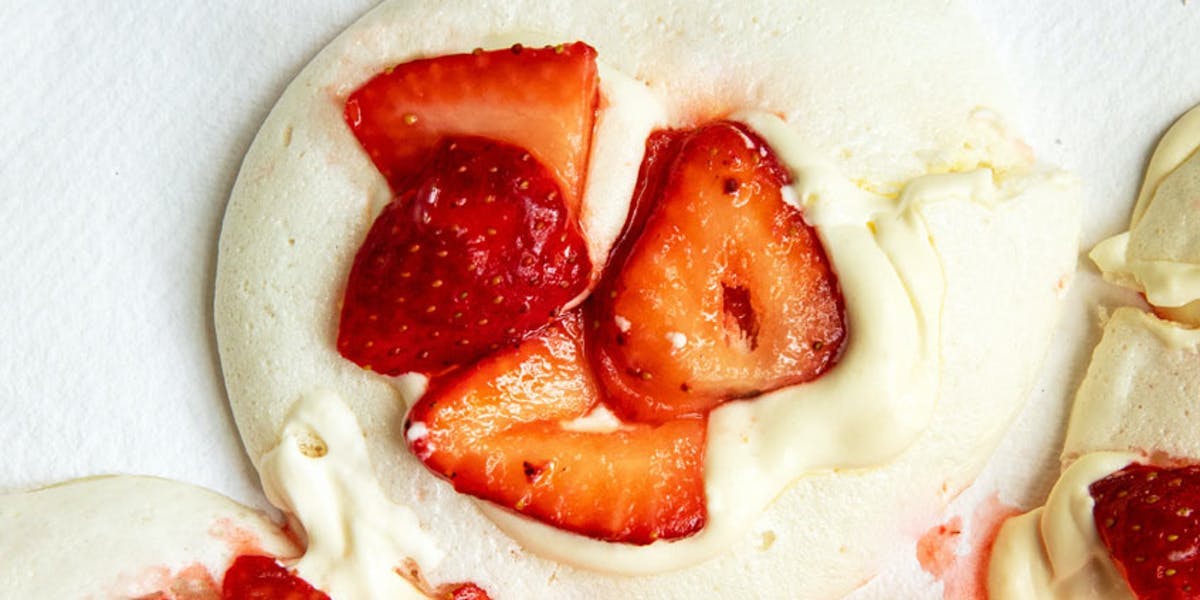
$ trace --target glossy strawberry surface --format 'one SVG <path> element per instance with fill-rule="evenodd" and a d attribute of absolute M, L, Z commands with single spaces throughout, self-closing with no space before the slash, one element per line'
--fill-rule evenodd
<path fill-rule="evenodd" d="M 237 558 L 224 577 L 221 596 L 223 600 L 329 600 L 329 596 L 322 592 L 313 588 L 310 584 L 288 570 L 271 557 L 245 555 Z"/>
<path fill-rule="evenodd" d="M 436 374 L 473 361 L 488 352 L 516 342 L 551 321 L 567 303 L 586 290 L 592 269 L 584 238 L 565 205 L 559 187 L 543 166 L 521 148 L 475 137 L 443 139 L 413 188 L 397 197 L 376 220 L 358 252 L 348 280 L 339 326 L 338 349 L 343 355 L 363 367 L 391 375 L 413 372 Z"/>
<path fill-rule="evenodd" d="M 1117 567 L 1138 598 L 1155 600 L 1200 598 L 1200 465 L 1164 467 L 1140 464 L 1133 464 L 1094 483 L 1088 488 L 1094 500 L 1093 517 L 1100 537 Z"/>
<path fill-rule="evenodd" d="M 415 60 L 386 69 L 351 94 L 345 106 L 345 120 L 372 161 L 389 182 L 396 196 L 377 218 L 355 258 L 344 295 L 338 333 L 338 352 L 363 367 L 390 375 L 412 372 L 435 374 L 454 369 L 538 329 L 584 291 L 594 273 L 578 223 L 579 205 L 599 97 L 594 50 L 583 43 L 539 48 L 512 48 Z"/>
<path fill-rule="evenodd" d="M 581 42 L 541 48 L 528 48 L 517 45 L 505 49 L 448 55 L 402 63 L 380 73 L 350 95 L 345 106 L 345 119 L 381 173 L 398 193 L 412 185 L 412 178 L 421 170 L 432 149 L 445 137 L 465 135 L 483 137 L 526 149 L 551 172 L 566 195 L 568 206 L 576 210 L 584 179 L 599 93 L 595 50 Z"/>
<path fill-rule="evenodd" d="M 706 517 L 702 476 L 705 421 L 699 418 L 676 419 L 659 425 L 628 424 L 611 428 L 577 421 L 597 408 L 600 393 L 584 355 L 581 317 L 575 310 L 547 329 L 517 346 L 492 354 L 468 368 L 434 382 L 409 415 L 405 434 L 412 450 L 427 466 L 451 482 L 457 491 L 476 496 L 563 529 L 603 540 L 640 544 L 685 536 L 702 528 Z"/>
<path fill-rule="evenodd" d="M 592 318 L 596 369 L 614 409 L 630 420 L 657 422 L 684 415 L 699 415 L 726 400 L 746 397 L 814 379 L 835 363 L 846 335 L 842 301 L 837 281 L 818 237 L 797 208 L 784 201 L 782 190 L 790 178 L 765 143 L 739 124 L 719 122 L 651 144 L 652 154 L 645 168 L 635 215 L 641 222 L 632 224 L 595 296 Z"/>

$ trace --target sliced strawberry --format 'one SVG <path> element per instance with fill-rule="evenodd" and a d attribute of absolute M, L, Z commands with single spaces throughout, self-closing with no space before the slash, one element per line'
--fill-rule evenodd
<path fill-rule="evenodd" d="M 473 583 L 450 585 L 441 595 L 448 600 L 492 600 L 486 591 Z"/>
<path fill-rule="evenodd" d="M 329 600 L 329 596 L 315 589 L 301 578 L 290 572 L 271 557 L 243 555 L 238 557 L 225 574 L 221 594 L 222 600 Z"/>
<path fill-rule="evenodd" d="M 398 194 L 409 186 L 438 142 L 446 136 L 473 135 L 500 141 L 528 150 L 536 159 L 547 166 L 566 195 L 567 205 L 575 212 L 581 192 L 598 101 L 598 80 L 594 49 L 581 42 L 537 49 L 515 46 L 509 49 L 443 56 L 400 64 L 374 77 L 348 98 L 344 116 L 367 153 Z"/>
<path fill-rule="evenodd" d="M 1094 500 L 1093 516 L 1101 539 L 1117 566 L 1138 598 L 1149 599 L 1200 598 L 1200 466 L 1166 467 L 1132 464 L 1092 484 L 1089 491 Z"/>
<path fill-rule="evenodd" d="M 782 190 L 789 177 L 764 142 L 738 124 L 719 122 L 651 145 L 650 161 L 642 170 L 641 192 L 653 196 L 646 209 L 635 211 L 645 223 L 632 223 L 609 269 L 611 274 L 598 287 L 591 316 L 596 349 L 592 359 L 615 410 L 630 420 L 658 422 L 684 415 L 699 415 L 726 400 L 751 396 L 777 388 L 812 380 L 834 364 L 845 336 L 842 301 L 836 280 L 815 231 L 806 224 L 799 210 L 783 201 Z"/>
<path fill-rule="evenodd" d="M 614 431 L 585 431 L 563 425 L 588 413 L 598 404 L 598 389 L 583 354 L 581 316 L 576 311 L 516 347 L 500 351 L 455 374 L 435 381 L 410 413 L 405 433 L 413 452 L 435 472 L 450 480 L 457 491 L 483 498 L 559 528 L 604 540 L 640 544 L 690 535 L 705 523 L 703 460 L 705 421 L 698 418 L 677 419 L 655 426 L 640 424 L 623 426 Z"/>
<path fill-rule="evenodd" d="M 337 346 L 342 355 L 366 368 L 393 375 L 412 371 L 435 374 L 470 362 L 547 324 L 565 304 L 585 291 L 592 270 L 584 239 L 563 201 L 559 188 L 545 168 L 522 149 L 481 138 L 446 138 L 419 177 L 419 184 L 389 204 L 373 225 L 355 260 L 345 293 Z"/>

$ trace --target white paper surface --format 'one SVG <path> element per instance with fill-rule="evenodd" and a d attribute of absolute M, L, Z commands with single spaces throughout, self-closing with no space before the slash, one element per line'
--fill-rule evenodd
<path fill-rule="evenodd" d="M 330 38 L 375 3 L 371 0 L 264 2 L 143 2 L 0 0 L 0 438 L 6 457 L 0 464 L 0 493 L 103 472 L 152 474 L 201 484 L 253 505 L 266 506 L 227 409 L 212 332 L 211 302 L 217 238 L 223 210 L 243 154 L 266 113 L 291 78 Z M 1061 2 L 968 0 L 997 47 L 1024 104 L 1024 114 L 1010 116 L 1042 159 L 1064 166 L 1081 176 L 1086 200 L 1084 248 L 1124 227 L 1152 145 L 1174 118 L 1200 100 L 1200 7 L 1175 0 L 1074 0 Z M 983 478 L 954 504 L 954 512 L 968 516 L 974 503 L 998 490 L 1003 501 L 1024 506 L 1040 503 L 1057 471 L 1057 452 L 1071 395 L 1099 332 L 1093 307 L 1134 300 L 1103 285 L 1091 273 L 1080 275 L 1043 381 Z M 859 597 L 940 597 L 940 588 L 908 556 L 860 592 Z"/>
<path fill-rule="evenodd" d="M 371 0 L 336 2 L 157 2 L 0 0 L 0 387 L 0 435 L 6 456 L 0 463 L 0 492 L 94 474 L 121 472 L 158 475 L 189 481 L 265 507 L 225 400 L 212 328 L 212 299 L 217 239 L 224 207 L 244 153 L 267 112 L 295 74 L 326 42 L 373 5 Z"/>

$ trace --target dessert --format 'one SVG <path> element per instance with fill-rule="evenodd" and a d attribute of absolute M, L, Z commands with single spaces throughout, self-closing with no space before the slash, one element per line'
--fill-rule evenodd
<path fill-rule="evenodd" d="M 442 553 L 417 524 L 413 513 L 384 499 L 381 490 L 363 485 L 365 478 L 356 475 L 370 469 L 354 418 L 334 398 L 318 392 L 300 401 L 277 447 L 263 458 L 263 484 L 270 500 L 287 511 L 287 527 L 214 492 L 174 481 L 140 476 L 109 476 L 78 480 L 37 490 L 0 496 L 0 550 L 6 558 L 1 570 L 6 592 L 14 597 L 202 599 L 293 598 L 300 600 L 377 597 L 422 599 L 487 600 L 487 591 L 473 583 L 446 583 L 435 587 L 424 580 L 418 564 L 437 565 Z M 332 497 L 344 500 L 348 506 L 334 508 L 322 503 Z M 345 481 L 355 482 L 354 490 L 344 490 Z"/>
<path fill-rule="evenodd" d="M 1200 144 L 1200 112 L 1193 108 L 1169 129 L 1154 152 L 1127 231 L 1102 242 L 1090 254 L 1107 280 L 1142 292 L 1155 314 L 1129 307 L 1118 308 L 1109 316 L 1075 400 L 1062 453 L 1064 470 L 1044 506 L 1007 522 L 996 542 L 989 577 L 990 594 L 995 598 L 1123 598 L 1194 597 L 1200 587 L 1196 578 L 1197 538 L 1194 504 L 1200 499 L 1196 462 L 1200 457 L 1199 421 L 1194 406 L 1200 387 L 1195 365 L 1200 356 L 1200 333 L 1194 327 L 1199 290 L 1191 282 L 1196 228 L 1189 223 L 1196 191 L 1195 150 Z"/>
<path fill-rule="evenodd" d="M 226 215 L 219 258 L 216 317 L 223 367 L 240 432 L 260 473 L 295 401 L 320 388 L 340 397 L 362 425 L 372 468 L 388 499 L 410 507 L 449 558 L 422 570 L 433 581 L 475 580 L 499 597 L 601 596 L 614 585 L 638 596 L 735 594 L 766 585 L 832 597 L 853 589 L 903 546 L 907 531 L 968 484 L 1018 407 L 1045 347 L 1059 300 L 1074 268 L 1077 209 L 1072 178 L 1041 166 L 983 105 L 1004 109 L 991 64 L 961 9 L 933 2 L 876 11 L 823 3 L 753 4 L 732 15 L 666 1 L 613 8 L 580 6 L 564 12 L 526 3 L 439 10 L 400 1 L 384 4 L 338 38 L 289 87 L 249 151 Z M 410 213 L 413 223 L 391 222 L 395 197 L 485 198 L 527 180 L 525 205 L 551 211 L 564 248 L 530 258 L 536 265 L 585 247 L 590 265 L 561 280 L 566 291 L 528 310 L 549 324 L 503 317 L 514 331 L 489 329 L 493 317 L 475 305 L 447 312 L 457 294 L 472 298 L 497 275 L 487 270 L 455 281 L 424 268 L 434 314 L 488 321 L 461 345 L 488 349 L 476 356 L 413 347 L 434 337 L 364 337 L 362 323 L 394 318 L 366 309 L 379 289 L 410 290 L 381 273 L 359 281 L 355 256 L 362 244 L 414 278 L 422 262 L 406 263 L 457 227 L 501 240 L 480 251 L 511 267 L 525 231 L 491 233 L 478 217 L 385 243 L 374 232 L 451 222 L 448 213 Z M 419 75 L 426 86 L 434 63 L 473 63 L 504 54 L 587 56 L 577 41 L 595 49 L 598 103 L 581 184 L 577 148 L 487 129 L 510 116 L 463 117 L 465 130 L 445 131 L 443 142 L 394 142 L 404 149 L 384 152 L 353 130 L 353 117 L 376 109 L 352 101 L 374 77 Z M 639 237 L 610 255 L 645 180 L 638 177 L 654 131 L 674 131 L 695 140 L 740 139 L 763 162 L 699 205 L 723 217 L 709 226 L 688 226 L 673 196 L 710 193 L 685 175 L 688 164 L 717 173 L 683 142 Z M 739 232 L 731 257 L 749 248 L 775 259 L 745 269 L 683 268 L 686 242 L 656 247 L 653 238 L 676 227 L 692 242 Z M 617 486 L 564 499 L 546 462 L 524 460 L 531 447 L 551 453 L 560 467 L 573 456 L 605 456 L 616 444 L 632 463 L 611 472 L 582 459 L 582 486 L 617 478 Z M 511 165 L 513 145 L 545 167 L 506 181 L 484 178 L 460 189 L 440 174 Z M 837 46 L 828 25 L 844 21 L 897 33 L 866 37 L 845 55 L 818 50 Z M 751 359 L 737 366 L 728 353 L 676 359 L 706 338 L 748 347 Z M 793 222 L 797 212 L 812 232 L 783 249 L 767 222 Z M 420 146 L 432 170 L 408 173 L 381 159 Z M 387 122 L 411 126 L 429 122 L 422 104 Z M 543 386 L 535 393 L 501 385 L 514 371 Z M 726 318 L 705 337 L 706 319 L 686 320 L 717 305 Z M 679 287 L 653 284 L 661 264 L 683 273 Z M 750 210 L 721 212 L 721 195 L 755 203 Z M 588 390 L 621 388 L 620 400 L 599 404 Z M 416 328 L 420 316 L 400 310 L 393 331 Z M 789 293 L 818 308 L 810 316 L 793 314 Z M 587 103 L 587 75 L 563 96 Z M 579 336 L 605 350 L 580 358 Z M 913 89 L 915 64 L 935 89 Z M 782 342 L 790 331 L 804 331 L 802 347 Z M 513 287 L 496 305 L 533 293 Z M 599 311 L 595 334 L 583 333 L 591 311 Z M 310 497 L 341 498 L 349 492 L 313 490 Z M 694 283 L 713 273 L 734 284 Z M 432 257 L 452 259 L 452 248 L 438 246 Z M 498 405 L 504 419 L 479 418 Z M 807 269 L 791 283 L 793 260 Z M 459 119 L 433 119 L 439 132 Z M 803 366 L 781 369 L 775 355 Z"/>
<path fill-rule="evenodd" d="M 1194 108 L 1178 119 L 1159 141 L 1147 169 L 1130 221 L 1129 230 L 1104 241 L 1093 249 L 1091 256 L 1108 281 L 1142 292 L 1154 309 L 1167 318 L 1192 325 L 1200 324 L 1200 305 L 1194 304 L 1200 296 L 1200 245 L 1192 218 L 1194 198 L 1200 186 L 1200 161 L 1195 152 L 1200 143 L 1200 108 Z"/>
<path fill-rule="evenodd" d="M 375 221 L 351 269 L 341 314 L 338 347 L 342 355 L 363 367 L 393 376 L 412 372 L 434 375 L 474 361 L 500 346 L 512 344 L 583 297 L 594 270 L 580 222 L 581 195 L 598 97 L 595 51 L 582 43 L 549 48 L 470 53 L 415 61 L 396 66 L 371 79 L 346 100 L 345 120 L 397 196 Z"/>
<path fill-rule="evenodd" d="M 0 572 L 10 597 L 99 598 L 183 598 L 220 597 L 227 571 L 234 573 L 227 590 L 266 589 L 257 574 L 275 572 L 275 558 L 290 559 L 302 553 L 295 539 L 268 518 L 207 490 L 166 480 L 145 477 L 119 476 L 78 480 L 30 492 L 0 496 L 0 550 L 6 558 Z M 306 584 L 284 572 L 271 583 L 302 589 Z"/>
<path fill-rule="evenodd" d="M 1200 388 L 1193 368 L 1200 339 L 1196 331 L 1127 306 L 1112 313 L 1077 396 L 1063 453 L 1065 469 L 1044 506 L 1007 522 L 995 544 L 989 577 L 990 595 L 995 598 L 1132 598 L 1131 587 L 1148 597 L 1159 597 L 1148 591 L 1147 578 L 1180 594 L 1189 583 L 1196 536 L 1186 528 L 1193 521 L 1186 505 L 1197 496 L 1193 466 L 1200 449 L 1190 408 Z M 1112 507 L 1119 501 L 1134 505 Z M 1165 491 L 1158 488 L 1163 482 L 1170 485 Z"/>

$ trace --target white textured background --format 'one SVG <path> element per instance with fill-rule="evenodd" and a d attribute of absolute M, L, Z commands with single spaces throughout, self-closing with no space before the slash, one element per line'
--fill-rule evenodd
<path fill-rule="evenodd" d="M 211 300 L 219 222 L 241 158 L 263 118 L 290 78 L 335 34 L 375 3 L 371 0 L 121 2 L 0 0 L 0 449 L 0 493 L 86 475 L 117 472 L 153 474 L 202 484 L 254 505 L 265 506 L 226 406 L 212 331 Z M 968 0 L 995 44 L 1024 105 L 1024 114 L 1010 115 L 1040 156 L 1080 175 L 1088 208 L 1084 228 L 1085 247 L 1123 227 L 1152 144 L 1178 114 L 1200 101 L 1200 7 L 1176 0 L 1075 0 L 1055 2 Z M 1077 286 L 1044 380 L 980 484 L 961 498 L 954 509 L 968 515 L 972 503 L 996 490 L 1006 502 L 1025 504 L 1041 500 L 1053 473 L 1069 396 L 1097 333 L 1091 307 L 1127 299 L 1083 275 Z M 861 592 L 864 597 L 937 596 L 913 563 L 901 564 Z"/>

